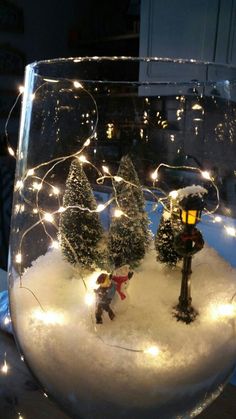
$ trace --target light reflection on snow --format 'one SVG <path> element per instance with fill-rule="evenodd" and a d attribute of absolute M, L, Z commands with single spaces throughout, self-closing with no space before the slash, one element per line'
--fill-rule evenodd
<path fill-rule="evenodd" d="M 32 317 L 37 320 L 47 325 L 61 325 L 65 323 L 65 316 L 61 313 L 57 311 L 49 310 L 51 311 L 42 311 L 41 309 L 37 309 L 33 311 Z"/>
<path fill-rule="evenodd" d="M 210 309 L 210 311 L 212 319 L 217 320 L 221 318 L 231 318 L 235 316 L 236 316 L 236 308 L 235 304 L 219 304 L 215 305 L 212 305 Z"/>

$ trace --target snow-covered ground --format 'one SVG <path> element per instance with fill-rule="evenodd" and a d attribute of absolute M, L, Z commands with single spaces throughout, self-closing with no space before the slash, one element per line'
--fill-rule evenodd
<path fill-rule="evenodd" d="M 60 250 L 53 249 L 39 258 L 22 274 L 23 288 L 20 288 L 17 278 L 11 292 L 12 316 L 20 345 L 30 366 L 45 388 L 73 413 L 85 418 L 107 419 L 132 418 L 164 419 L 193 417 L 222 391 L 222 385 L 233 370 L 236 358 L 236 333 L 235 328 L 236 306 L 236 291 L 235 270 L 211 248 L 206 246 L 193 258 L 192 289 L 193 306 L 199 313 L 194 323 L 187 325 L 177 321 L 172 315 L 172 307 L 178 303 L 181 279 L 181 262 L 173 271 L 156 262 L 155 251 L 151 249 L 129 283 L 126 300 L 120 301 L 118 294 L 114 299 L 112 304 L 116 317 L 112 322 L 104 312 L 102 325 L 96 325 L 94 314 L 94 287 L 99 271 L 89 275 L 75 270 L 63 259 Z"/>

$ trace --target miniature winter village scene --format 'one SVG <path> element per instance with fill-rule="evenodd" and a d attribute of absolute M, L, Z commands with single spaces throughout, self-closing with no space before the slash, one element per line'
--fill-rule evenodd
<path fill-rule="evenodd" d="M 158 196 L 142 187 L 130 156 L 122 156 L 117 173 L 112 174 L 105 165 L 97 179 L 98 191 L 94 189 L 86 174 L 86 159 L 80 154 L 71 162 L 65 185 L 62 204 L 53 212 L 42 212 L 38 223 L 42 222 L 49 237 L 48 224 L 56 229 L 47 250 L 22 269 L 24 243 L 22 239 L 16 255 L 17 268 L 12 271 L 11 307 L 13 320 L 21 350 L 46 391 L 62 403 L 71 414 L 86 418 L 145 418 L 154 419 L 189 418 L 198 415 L 223 389 L 225 383 L 234 370 L 236 358 L 236 286 L 231 237 L 226 237 L 226 228 L 233 228 L 227 219 L 207 210 L 206 202 L 208 193 L 207 182 L 173 190 L 166 196 Z M 106 181 L 111 183 L 109 197 L 102 189 Z M 158 172 L 153 174 L 154 184 Z M 211 188 L 213 182 L 208 176 Z"/>

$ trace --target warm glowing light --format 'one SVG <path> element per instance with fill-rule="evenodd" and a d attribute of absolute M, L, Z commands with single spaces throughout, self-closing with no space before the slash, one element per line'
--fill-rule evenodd
<path fill-rule="evenodd" d="M 33 92 L 30 96 L 31 100 L 33 101 L 35 98 L 35 94 Z"/>
<path fill-rule="evenodd" d="M 21 263 L 22 261 L 22 255 L 23 254 L 20 253 L 16 254 L 16 255 L 15 259 L 16 263 Z"/>
<path fill-rule="evenodd" d="M 22 180 L 18 180 L 16 183 L 15 188 L 17 190 L 21 190 L 23 188 L 24 184 Z"/>
<path fill-rule="evenodd" d="M 62 213 L 66 211 L 66 208 L 61 206 L 61 208 L 60 206 L 57 212 L 59 213 Z"/>
<path fill-rule="evenodd" d="M 11 156 L 15 156 L 15 153 L 12 147 L 9 146 L 8 149 L 8 151 Z"/>
<path fill-rule="evenodd" d="M 196 103 L 192 105 L 192 110 L 202 110 L 202 106 L 200 104 Z"/>
<path fill-rule="evenodd" d="M 157 356 L 160 352 L 160 349 L 159 348 L 155 346 L 150 346 L 152 347 L 147 348 L 144 352 L 148 354 L 153 356 Z"/>
<path fill-rule="evenodd" d="M 53 83 L 57 83 L 60 81 L 58 80 L 46 78 L 42 79 L 47 82 Z"/>
<path fill-rule="evenodd" d="M 107 136 L 108 139 L 112 139 L 114 134 L 114 125 L 113 123 L 109 123 L 107 124 L 107 128 L 106 132 Z"/>
<path fill-rule="evenodd" d="M 157 180 L 158 178 L 158 176 L 157 171 L 155 171 L 151 174 L 151 178 L 154 180 Z"/>
<path fill-rule="evenodd" d="M 104 173 L 109 174 L 110 172 L 109 173 L 109 168 L 106 166 L 102 166 L 102 169 Z"/>
<path fill-rule="evenodd" d="M 89 140 L 91 139 L 87 139 L 84 144 L 84 148 L 85 147 L 89 146 L 91 141 Z"/>
<path fill-rule="evenodd" d="M 5 359 L 4 362 L 1 368 L 1 371 L 5 374 L 7 374 L 9 369 L 8 365 Z"/>
<path fill-rule="evenodd" d="M 82 155 L 78 157 L 78 160 L 83 163 L 86 163 L 87 161 L 86 157 L 83 155 Z"/>
<path fill-rule="evenodd" d="M 123 181 L 123 178 L 119 176 L 114 176 L 114 180 L 117 182 L 119 182 Z"/>
<path fill-rule="evenodd" d="M 4 324 L 7 325 L 12 322 L 11 321 L 11 320 L 7 315 L 4 320 Z"/>
<path fill-rule="evenodd" d="M 58 324 L 61 325 L 65 323 L 64 315 L 59 312 L 53 311 L 54 310 L 48 311 L 43 311 L 39 309 L 37 309 L 33 312 L 32 317 L 39 321 L 47 325 L 54 325 Z"/>
<path fill-rule="evenodd" d="M 33 185 L 31 186 L 33 186 L 33 190 L 38 190 L 38 191 L 42 189 L 42 183 L 34 182 L 33 181 Z"/>
<path fill-rule="evenodd" d="M 117 208 L 114 210 L 114 217 L 118 218 L 122 216 L 124 213 L 121 209 Z"/>
<path fill-rule="evenodd" d="M 211 309 L 211 314 L 213 319 L 225 318 L 230 317 L 234 317 L 236 314 L 236 308 L 234 304 L 218 304 L 220 305 L 213 306 Z"/>
<path fill-rule="evenodd" d="M 178 196 L 178 192 L 175 190 L 174 190 L 170 192 L 169 195 L 172 199 L 176 199 Z"/>
<path fill-rule="evenodd" d="M 29 169 L 27 173 L 27 176 L 32 176 L 34 173 L 34 169 Z"/>
<path fill-rule="evenodd" d="M 82 84 L 80 82 L 76 81 L 74 81 L 73 84 L 75 88 L 83 88 Z"/>
<path fill-rule="evenodd" d="M 96 207 L 96 212 L 101 212 L 106 208 L 104 204 L 98 204 L 97 209 Z"/>
<path fill-rule="evenodd" d="M 59 242 L 57 241 L 52 241 L 51 246 L 51 248 L 59 249 Z"/>
<path fill-rule="evenodd" d="M 87 293 L 85 296 L 85 301 L 86 305 L 90 306 L 94 304 L 93 303 L 95 302 L 95 294 L 93 293 Z"/>
<path fill-rule="evenodd" d="M 54 219 L 52 215 L 53 214 L 47 213 L 45 213 L 43 218 L 44 218 L 45 221 L 52 222 L 54 221 Z"/>
<path fill-rule="evenodd" d="M 24 87 L 23 85 L 20 85 L 18 89 L 19 89 L 19 91 L 21 94 L 24 93 L 25 88 Z"/>
<path fill-rule="evenodd" d="M 35 214 L 37 214 L 39 212 L 37 208 L 34 208 L 32 212 Z"/>
<path fill-rule="evenodd" d="M 53 192 L 55 195 L 59 195 L 60 191 L 60 189 L 58 187 L 52 186 Z"/>
<path fill-rule="evenodd" d="M 202 177 L 208 180 L 211 180 L 211 177 L 209 172 L 207 171 L 202 171 L 201 173 Z"/>
<path fill-rule="evenodd" d="M 217 222 L 221 222 L 222 220 L 223 219 L 219 216 L 215 216 L 214 221 Z"/>
<path fill-rule="evenodd" d="M 228 235 L 233 236 L 235 236 L 236 234 L 236 232 L 234 228 L 232 227 L 227 227 L 226 225 L 225 229 Z"/>

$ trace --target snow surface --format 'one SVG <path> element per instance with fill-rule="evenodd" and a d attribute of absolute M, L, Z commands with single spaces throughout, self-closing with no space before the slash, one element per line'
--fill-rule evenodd
<path fill-rule="evenodd" d="M 191 185 L 177 190 L 176 193 L 177 191 L 178 200 L 180 201 L 184 198 L 190 196 L 197 196 L 202 197 L 203 195 L 208 193 L 208 191 L 206 189 L 199 185 Z"/>
<path fill-rule="evenodd" d="M 193 305 L 199 314 L 195 322 L 189 325 L 177 321 L 172 316 L 172 307 L 177 304 L 180 290 L 181 276 L 181 262 L 173 271 L 156 262 L 156 252 L 151 248 L 141 265 L 129 282 L 126 299 L 122 302 L 117 294 L 114 299 L 112 306 L 116 316 L 112 322 L 104 312 L 102 325 L 96 325 L 94 315 L 94 303 L 87 305 L 93 299 L 95 282 L 100 271 L 90 274 L 76 270 L 63 259 L 60 250 L 53 249 L 37 259 L 24 273 L 22 278 L 23 286 L 34 292 L 43 307 L 43 311 L 30 291 L 19 287 L 19 279 L 15 280 L 11 293 L 12 316 L 18 339 L 27 361 L 45 388 L 62 404 L 66 406 L 71 414 L 79 415 L 83 418 L 109 419 L 128 418 L 172 418 L 193 417 L 223 390 L 221 386 L 233 370 L 236 357 L 236 336 L 235 327 L 236 299 L 235 295 L 236 289 L 235 270 L 211 248 L 206 247 L 193 258 L 192 289 Z"/>

